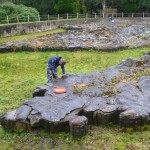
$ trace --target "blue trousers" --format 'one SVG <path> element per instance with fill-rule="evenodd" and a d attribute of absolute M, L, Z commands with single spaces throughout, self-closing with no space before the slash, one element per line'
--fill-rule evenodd
<path fill-rule="evenodd" d="M 56 78 L 56 74 L 55 76 L 53 69 L 49 66 L 47 64 L 47 81 L 48 83 L 52 82 L 53 78 Z"/>

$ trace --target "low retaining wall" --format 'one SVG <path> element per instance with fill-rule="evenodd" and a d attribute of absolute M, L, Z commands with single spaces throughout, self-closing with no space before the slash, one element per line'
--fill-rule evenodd
<path fill-rule="evenodd" d="M 59 27 L 60 26 L 67 24 L 67 25 L 78 24 L 88 23 L 92 22 L 96 22 L 99 20 L 95 19 L 84 19 L 80 20 L 61 20 L 57 21 L 41 22 L 20 24 L 7 25 L 5 26 L 0 26 L 0 37 L 4 37 L 17 35 L 24 34 L 39 32 L 55 29 Z"/>

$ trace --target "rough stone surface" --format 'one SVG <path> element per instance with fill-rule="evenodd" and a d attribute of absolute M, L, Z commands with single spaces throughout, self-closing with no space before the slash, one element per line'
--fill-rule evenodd
<path fill-rule="evenodd" d="M 118 124 L 122 127 L 136 127 L 140 125 L 150 124 L 150 56 L 150 52 L 143 55 L 140 60 L 134 60 L 130 58 L 121 62 L 121 63 L 116 66 L 111 67 L 102 72 L 96 71 L 89 74 L 67 75 L 67 78 L 61 78 L 54 81 L 52 85 L 48 83 L 44 85 L 37 87 L 33 93 L 33 98 L 24 102 L 22 106 L 13 111 L 8 112 L 0 117 L 0 121 L 2 126 L 11 130 L 18 129 L 30 130 L 34 128 L 44 128 L 51 132 L 70 131 L 69 123 L 73 120 L 72 125 L 79 118 L 87 118 L 89 124 L 94 124 L 98 125 L 111 123 Z M 67 92 L 63 94 L 57 94 L 53 93 L 53 89 L 57 87 L 65 87 L 67 90 Z M 82 128 L 85 132 L 87 128 Z M 82 127 L 82 121 L 79 119 L 81 124 Z M 138 75 L 134 73 L 138 73 Z"/>
<path fill-rule="evenodd" d="M 87 134 L 88 130 L 88 119 L 84 116 L 78 116 L 72 119 L 72 121 L 71 119 L 69 123 L 70 127 L 70 130 L 72 134 L 73 137 L 75 138 L 79 138 Z"/>
<path fill-rule="evenodd" d="M 82 25 L 77 23 L 73 25 L 68 24 L 63 27 L 66 31 L 67 32 L 52 35 L 48 34 L 45 36 L 38 37 L 34 39 L 25 40 L 9 42 L 4 43 L 0 45 L 0 52 L 22 50 L 33 50 L 31 51 L 40 50 L 70 50 L 83 49 L 108 50 L 106 51 L 138 47 L 146 46 L 150 46 L 150 19 L 148 18 L 121 18 L 115 18 L 115 22 L 110 22 L 106 19 L 99 20 L 95 21 L 94 19 L 92 23 L 90 23 L 85 21 Z"/>

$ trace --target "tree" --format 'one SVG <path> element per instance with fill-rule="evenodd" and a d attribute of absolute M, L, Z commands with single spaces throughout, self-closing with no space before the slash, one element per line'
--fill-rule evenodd
<path fill-rule="evenodd" d="M 12 2 L 12 0 L 0 0 L 0 4 L 1 4 L 5 2 Z"/>
<path fill-rule="evenodd" d="M 29 7 L 32 7 L 37 9 L 41 15 L 53 14 L 55 13 L 54 6 L 57 1 L 58 0 L 12 0 L 13 2 L 13 3 L 17 4 L 21 4 L 25 5 Z"/>
<path fill-rule="evenodd" d="M 55 5 L 54 7 L 57 13 L 62 13 L 60 14 L 67 13 L 76 13 L 78 9 L 77 8 L 77 4 L 76 0 L 58 0 L 58 1 Z"/>
<path fill-rule="evenodd" d="M 124 12 L 128 13 L 137 12 L 146 12 L 144 11 L 149 12 L 150 10 L 150 1 L 148 0 L 114 0 L 113 3 L 113 4 L 117 9 L 119 12 Z"/>
<path fill-rule="evenodd" d="M 91 13 L 95 12 L 99 12 L 100 8 L 101 8 L 101 4 L 100 0 L 86 0 L 86 4 L 85 2 L 87 8 Z"/>
<path fill-rule="evenodd" d="M 106 0 L 101 0 L 102 7 L 103 13 L 106 8 Z"/>
<path fill-rule="evenodd" d="M 1 4 L 7 1 L 12 2 L 15 4 L 22 4 L 26 6 L 35 8 L 39 11 L 40 15 L 55 14 L 56 12 L 59 13 L 74 13 L 78 12 L 80 13 L 84 13 L 88 11 L 92 13 L 95 12 L 99 12 L 100 9 L 105 10 L 105 8 L 109 7 L 113 7 L 117 8 L 118 12 L 124 12 L 128 13 L 135 12 L 150 12 L 150 0 L 0 0 L 0 4 Z"/>
<path fill-rule="evenodd" d="M 77 12 L 81 13 L 81 14 L 85 12 L 86 12 L 87 8 L 86 5 L 86 0 L 76 0 L 77 2 Z"/>
<path fill-rule="evenodd" d="M 139 10 L 142 12 L 150 12 L 150 1 L 148 0 L 139 0 Z"/>

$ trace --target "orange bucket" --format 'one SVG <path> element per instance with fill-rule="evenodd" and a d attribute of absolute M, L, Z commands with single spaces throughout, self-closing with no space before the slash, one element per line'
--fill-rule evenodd
<path fill-rule="evenodd" d="M 66 88 L 62 87 L 57 87 L 59 88 L 55 88 L 54 87 L 53 92 L 57 94 L 62 94 L 67 92 Z"/>

